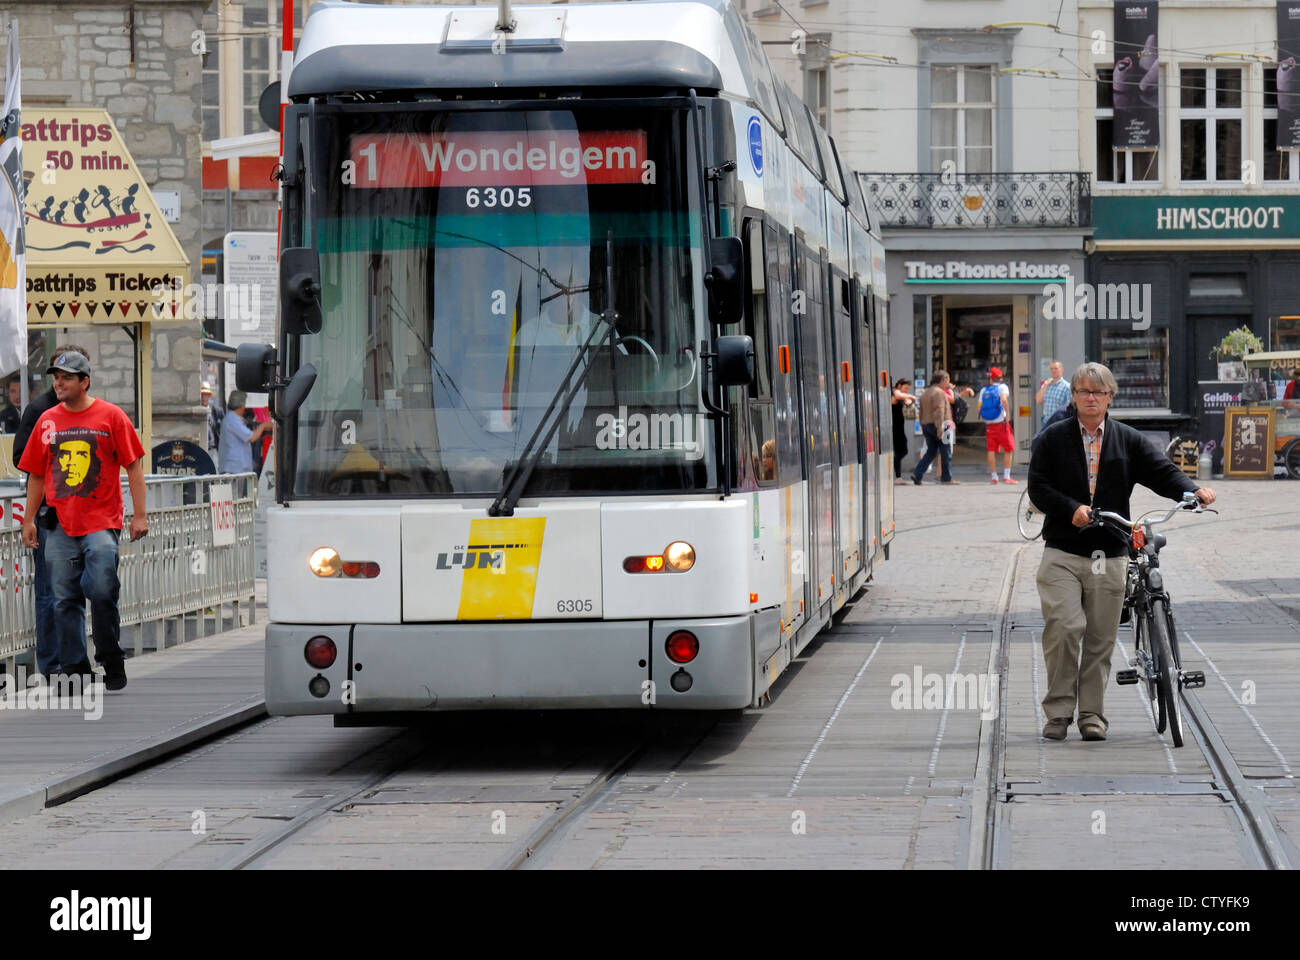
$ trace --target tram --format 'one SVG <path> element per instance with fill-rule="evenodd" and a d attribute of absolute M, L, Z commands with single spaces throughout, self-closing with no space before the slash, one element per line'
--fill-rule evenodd
<path fill-rule="evenodd" d="M 285 108 L 279 342 L 241 347 L 236 365 L 240 389 L 269 392 L 277 423 L 275 504 L 267 510 L 269 622 L 266 633 L 266 704 L 272 715 L 333 714 L 341 726 L 406 712 L 500 708 L 730 709 L 763 705 L 776 678 L 884 561 L 894 529 L 885 257 L 856 176 L 770 63 L 730 0 L 465 8 L 316 3 L 302 33 Z"/>

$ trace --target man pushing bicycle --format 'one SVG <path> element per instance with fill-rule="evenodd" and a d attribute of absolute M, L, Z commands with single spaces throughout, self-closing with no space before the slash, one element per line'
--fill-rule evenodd
<path fill-rule="evenodd" d="M 1080 364 L 1069 382 L 1077 413 L 1045 428 L 1035 440 L 1031 456 L 1028 492 L 1032 503 L 1045 514 L 1043 533 L 1046 546 L 1036 579 L 1045 623 L 1042 640 L 1049 689 L 1041 704 L 1047 720 L 1043 733 L 1045 739 L 1064 740 L 1077 708 L 1080 733 L 1083 740 L 1105 740 L 1108 723 L 1104 715 L 1103 700 L 1124 599 L 1128 561 L 1125 543 L 1104 528 L 1090 527 L 1093 508 L 1128 516 L 1131 492 L 1138 482 L 1160 495 L 1179 501 L 1185 492 L 1193 492 L 1203 505 L 1215 502 L 1214 491 L 1198 487 L 1136 429 L 1108 418 L 1107 410 L 1117 391 L 1117 382 L 1108 367 L 1096 362 Z"/>

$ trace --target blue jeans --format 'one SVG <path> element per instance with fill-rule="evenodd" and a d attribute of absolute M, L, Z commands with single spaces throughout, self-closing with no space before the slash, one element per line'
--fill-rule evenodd
<path fill-rule="evenodd" d="M 952 479 L 950 469 L 950 453 L 949 448 L 946 444 L 942 443 L 938 432 L 932 424 L 927 423 L 922 425 L 922 431 L 927 447 L 925 454 L 918 463 L 913 473 L 913 479 L 919 482 L 937 454 L 941 457 L 941 482 L 948 482 Z"/>
<path fill-rule="evenodd" d="M 119 530 L 100 530 L 78 537 L 68 536 L 59 526 L 48 535 L 45 552 L 54 600 L 54 623 L 58 644 L 60 664 L 65 671 L 86 660 L 84 599 L 90 599 L 96 659 L 100 664 L 124 657 L 120 645 L 120 623 L 118 606 L 120 587 L 117 570 Z"/>
<path fill-rule="evenodd" d="M 38 545 L 33 554 L 34 570 L 34 598 L 36 629 L 36 659 L 39 672 L 47 677 L 59 672 L 63 665 L 59 653 L 59 645 L 54 622 L 54 598 L 45 550 L 50 531 L 38 522 Z M 80 650 L 85 651 L 84 618 L 80 625 Z M 80 659 L 65 665 L 71 669 Z"/>

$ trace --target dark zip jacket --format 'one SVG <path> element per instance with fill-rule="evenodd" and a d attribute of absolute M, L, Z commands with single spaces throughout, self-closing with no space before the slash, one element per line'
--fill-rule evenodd
<path fill-rule="evenodd" d="M 35 424 L 40 417 L 59 402 L 54 390 L 51 388 L 36 397 L 30 399 L 28 406 L 24 409 L 19 427 L 15 434 L 12 451 L 14 465 L 17 467 Z"/>
<path fill-rule="evenodd" d="M 1092 556 L 1098 549 L 1110 558 L 1124 554 L 1126 545 L 1116 534 L 1101 528 L 1081 530 L 1073 525 L 1072 518 L 1079 505 L 1091 505 L 1094 510 L 1112 511 L 1131 520 L 1129 497 L 1138 482 L 1160 495 L 1176 500 L 1199 487 L 1138 431 L 1106 416 L 1094 497 L 1089 498 L 1087 463 L 1078 418 L 1072 415 L 1045 428 L 1034 441 L 1029 471 L 1028 494 L 1033 503 L 1045 513 L 1044 539 L 1047 546 L 1079 556 Z"/>

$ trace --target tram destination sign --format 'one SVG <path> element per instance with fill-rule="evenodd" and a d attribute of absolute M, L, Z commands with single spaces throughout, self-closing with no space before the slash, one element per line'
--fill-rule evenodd
<path fill-rule="evenodd" d="M 647 138 L 645 130 L 613 131 L 574 131 L 534 130 L 433 134 L 397 133 L 381 136 L 354 134 L 349 148 L 357 188 L 513 187 L 655 183 L 653 161 L 647 158 Z"/>

